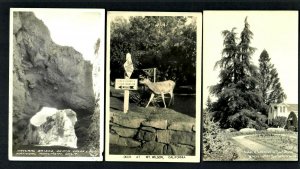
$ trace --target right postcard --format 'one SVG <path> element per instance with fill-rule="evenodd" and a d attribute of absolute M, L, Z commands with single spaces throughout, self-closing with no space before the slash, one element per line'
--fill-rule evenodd
<path fill-rule="evenodd" d="M 110 161 L 129 161 L 152 162 L 200 162 L 200 139 L 201 95 L 200 91 L 201 65 L 202 13 L 140 12 L 108 12 L 107 49 L 106 106 L 106 137 L 105 160 Z"/>
<path fill-rule="evenodd" d="M 203 34 L 203 161 L 298 161 L 298 11 L 204 11 Z"/>

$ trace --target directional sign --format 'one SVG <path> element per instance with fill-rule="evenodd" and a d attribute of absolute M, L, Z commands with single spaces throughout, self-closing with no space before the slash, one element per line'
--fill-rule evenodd
<path fill-rule="evenodd" d="M 126 55 L 126 61 L 123 66 L 124 66 L 125 71 L 128 78 L 130 78 L 131 75 L 134 69 L 131 57 L 131 55 L 132 54 L 128 53 Z"/>
<path fill-rule="evenodd" d="M 115 89 L 128 90 L 137 90 L 137 88 L 138 80 L 136 79 L 116 79 L 115 84 Z"/>

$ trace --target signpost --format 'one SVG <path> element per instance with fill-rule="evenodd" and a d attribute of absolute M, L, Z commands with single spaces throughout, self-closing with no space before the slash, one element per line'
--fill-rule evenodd
<path fill-rule="evenodd" d="M 120 89 L 124 90 L 124 103 L 123 112 L 126 113 L 128 112 L 129 106 L 129 90 L 137 90 L 137 79 L 130 79 L 130 77 L 134 69 L 130 53 L 127 53 L 126 56 L 126 61 L 123 66 L 124 66 L 125 72 L 125 79 L 116 79 L 115 87 L 116 89 Z"/>
<path fill-rule="evenodd" d="M 124 68 L 126 73 L 125 78 L 125 80 L 127 76 L 128 78 L 129 79 L 134 69 L 130 53 L 127 53 L 126 56 L 126 61 L 123 66 L 124 66 Z"/>
<path fill-rule="evenodd" d="M 130 90 L 137 90 L 137 86 L 138 80 L 136 79 L 116 79 L 115 84 L 115 89 Z"/>

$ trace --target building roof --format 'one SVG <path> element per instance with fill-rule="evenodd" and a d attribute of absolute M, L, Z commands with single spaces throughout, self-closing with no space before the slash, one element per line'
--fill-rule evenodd
<path fill-rule="evenodd" d="M 289 111 L 298 112 L 298 104 L 287 104 L 288 109 Z"/>
<path fill-rule="evenodd" d="M 275 104 L 277 103 L 271 103 L 270 106 L 273 107 L 283 105 L 287 106 L 288 111 L 291 112 L 292 111 L 296 113 L 297 111 L 298 113 L 298 104 L 294 104 L 280 103 Z"/>

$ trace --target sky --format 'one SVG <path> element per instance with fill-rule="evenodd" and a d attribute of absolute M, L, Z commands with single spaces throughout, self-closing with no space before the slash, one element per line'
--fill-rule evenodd
<path fill-rule="evenodd" d="M 104 22 L 101 15 L 102 13 L 104 16 L 104 12 L 99 12 L 102 10 L 85 10 L 63 9 L 50 9 L 46 10 L 44 9 L 38 10 L 37 8 L 34 12 L 37 18 L 41 19 L 50 31 L 51 37 L 54 42 L 60 45 L 65 46 L 70 46 L 82 54 L 85 60 L 93 60 L 94 54 L 94 46 L 98 38 L 100 38 L 102 44 L 104 43 Z M 104 51 L 104 46 L 105 45 L 101 45 L 100 50 Z"/>
<path fill-rule="evenodd" d="M 298 103 L 298 12 L 292 11 L 204 11 L 203 34 L 203 80 L 203 101 L 205 105 L 209 94 L 208 87 L 216 84 L 220 81 L 218 77 L 220 70 L 219 68 L 214 69 L 216 61 L 221 60 L 221 52 L 223 48 L 223 38 L 221 34 L 222 30 L 230 30 L 234 27 L 237 27 L 236 32 L 239 38 L 241 32 L 244 27 L 244 22 L 246 15 L 248 18 L 248 22 L 250 25 L 250 29 L 254 35 L 250 45 L 255 47 L 256 51 L 252 57 L 252 62 L 258 66 L 258 60 L 261 53 L 264 49 L 267 51 L 271 60 L 278 72 L 281 84 L 287 96 L 285 103 Z"/>
<path fill-rule="evenodd" d="M 56 108 L 44 107 L 38 112 L 30 119 L 30 123 L 36 126 L 39 126 L 45 122 L 46 122 L 47 118 L 48 117 L 54 115 L 56 113 L 57 113 L 58 110 Z"/>

